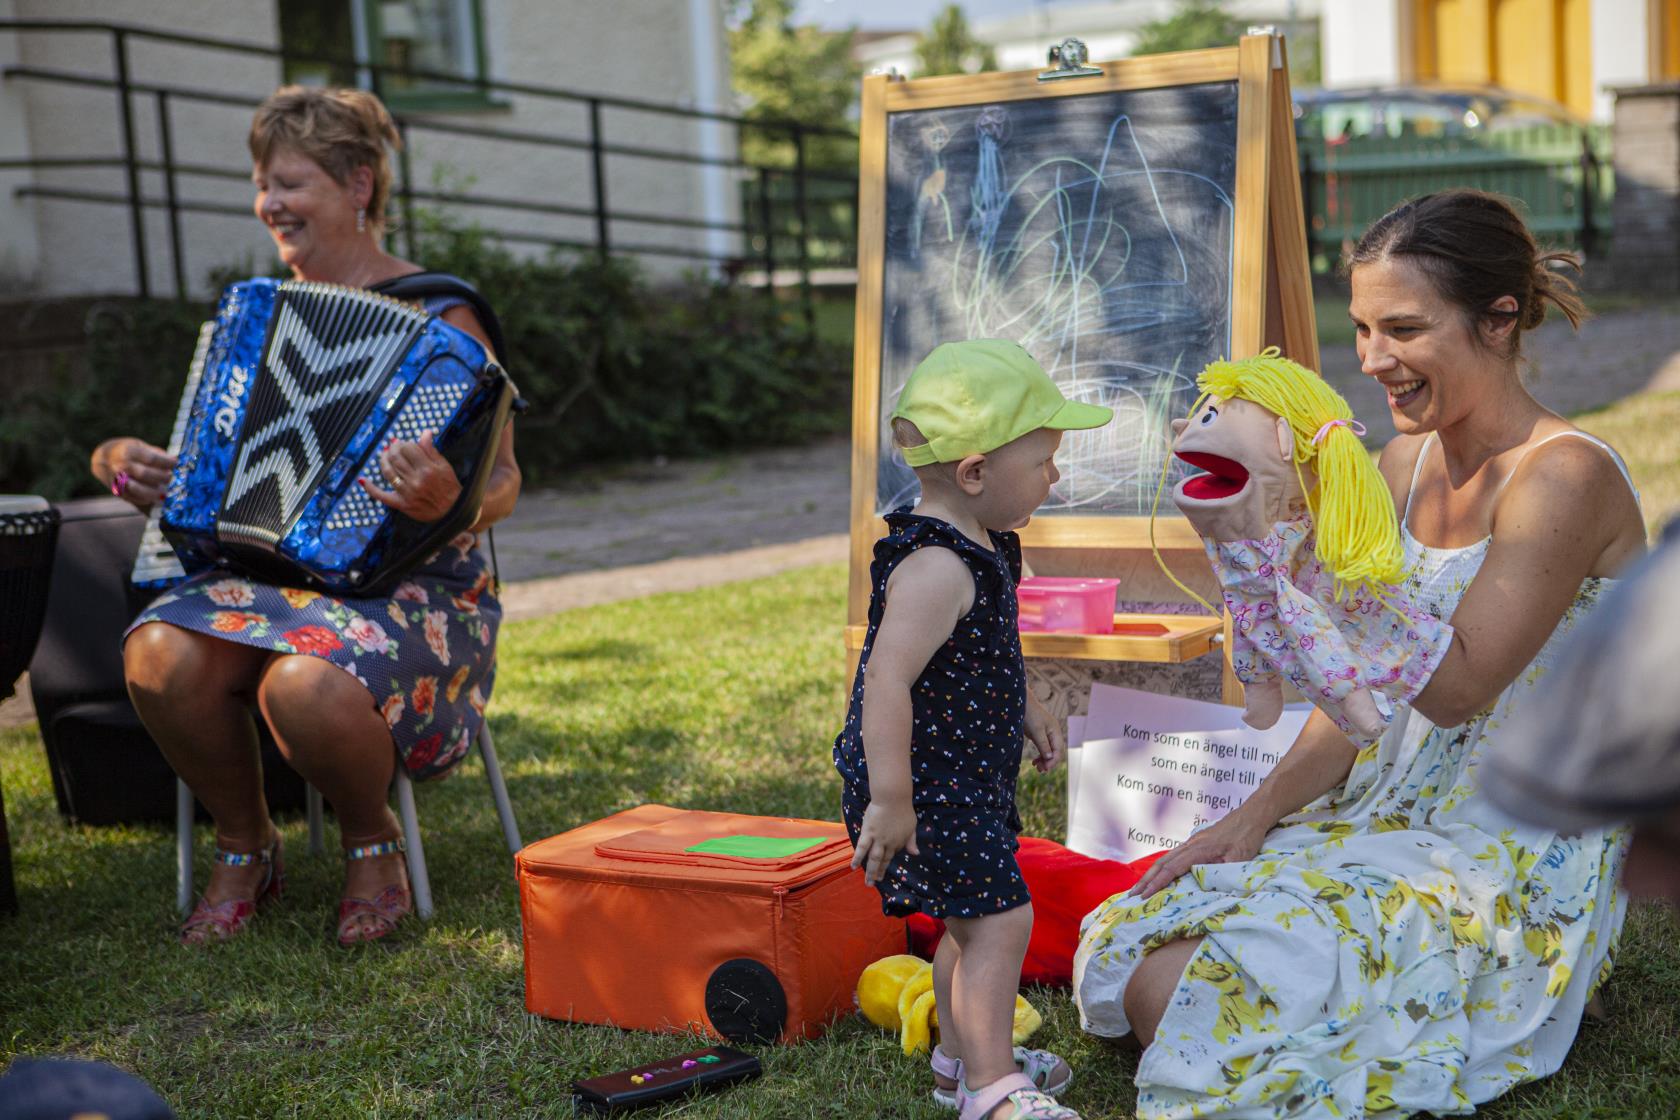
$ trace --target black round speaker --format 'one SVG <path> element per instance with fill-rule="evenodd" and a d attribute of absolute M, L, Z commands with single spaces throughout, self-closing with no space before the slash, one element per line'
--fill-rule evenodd
<path fill-rule="evenodd" d="M 783 987 L 773 972 L 761 962 L 748 958 L 738 958 L 724 962 L 713 971 L 707 981 L 704 1002 L 706 1012 L 715 1030 L 732 1043 L 773 1043 L 782 1033 L 787 1013 L 787 1004 Z"/>

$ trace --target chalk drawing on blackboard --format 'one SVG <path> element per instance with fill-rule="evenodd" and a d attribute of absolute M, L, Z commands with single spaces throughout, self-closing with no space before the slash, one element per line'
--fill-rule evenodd
<path fill-rule="evenodd" d="M 943 216 L 946 241 L 955 236 L 950 205 L 945 197 L 947 175 L 940 154 L 950 138 L 949 130 L 936 118 L 922 131 L 922 140 L 931 154 L 932 168 L 920 183 L 913 226 L 911 254 L 919 255 L 922 226 L 927 214 L 937 205 Z"/>
<path fill-rule="evenodd" d="M 884 255 L 878 511 L 915 500 L 915 477 L 893 450 L 888 420 L 908 372 L 936 343 L 956 338 L 1004 337 L 1018 340 L 1056 378 L 1065 395 L 1114 407 L 1117 419 L 1107 427 L 1067 437 L 1057 461 L 1063 475 L 1042 513 L 1146 514 L 1167 462 L 1171 418 L 1187 411 L 1201 366 L 1229 352 L 1236 98 L 1234 82 L 1205 85 L 890 114 L 889 120 L 886 251 Z"/>

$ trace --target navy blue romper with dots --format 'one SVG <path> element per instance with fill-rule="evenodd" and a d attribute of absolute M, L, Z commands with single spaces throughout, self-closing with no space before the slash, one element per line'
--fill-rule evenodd
<path fill-rule="evenodd" d="M 842 815 L 855 846 L 870 798 L 861 726 L 865 673 L 883 613 L 887 581 L 903 558 L 922 547 L 946 547 L 963 560 L 975 580 L 974 604 L 912 686 L 911 772 L 918 855 L 899 852 L 878 884 L 886 914 L 897 916 L 920 912 L 936 917 L 972 918 L 1003 912 L 1031 901 L 1015 857 L 1021 824 L 1014 802 L 1024 734 L 1026 683 L 1017 623 L 1016 585 L 1021 573 L 1021 551 L 1015 533 L 990 533 L 994 549 L 983 548 L 943 520 L 912 514 L 908 505 L 886 516 L 889 533 L 875 544 L 868 629 L 844 727 L 834 743 L 834 761 L 843 781 Z"/>

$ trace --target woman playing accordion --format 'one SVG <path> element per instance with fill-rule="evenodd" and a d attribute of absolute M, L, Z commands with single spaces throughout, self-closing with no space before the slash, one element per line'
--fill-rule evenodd
<path fill-rule="evenodd" d="M 159 597 L 133 621 L 124 640 L 125 675 L 136 709 L 169 762 L 215 819 L 217 850 L 209 885 L 180 932 L 184 944 L 224 940 L 246 929 L 259 902 L 279 896 L 284 874 L 280 838 L 264 803 L 252 700 L 289 763 L 334 806 L 347 863 L 336 937 L 343 945 L 384 937 L 411 908 L 400 828 L 385 800 L 398 760 L 415 779 L 442 775 L 461 760 L 478 732 L 493 683 L 500 607 L 477 533 L 512 512 L 521 484 L 510 420 L 501 429 L 476 513 L 463 518 L 465 529 L 380 596 L 358 597 L 257 579 L 223 568 L 202 572 Z M 369 289 L 423 271 L 381 247 L 391 175 L 387 150 L 401 143 L 390 116 L 377 98 L 365 91 L 286 86 L 256 111 L 249 139 L 256 210 L 294 279 Z M 419 523 L 440 523 L 463 503 L 462 483 L 429 434 L 391 440 L 378 455 L 376 477 L 357 480 L 368 499 Z M 102 442 L 92 455 L 92 471 L 116 493 L 142 509 L 159 500 L 176 464 L 172 454 L 124 436 Z M 490 334 L 464 295 L 431 295 L 419 307 L 492 349 Z"/>

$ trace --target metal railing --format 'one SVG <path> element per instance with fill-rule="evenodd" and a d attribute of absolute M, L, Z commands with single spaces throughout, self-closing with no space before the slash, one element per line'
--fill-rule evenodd
<path fill-rule="evenodd" d="M 393 77 L 448 83 L 482 93 L 528 96 L 583 106 L 588 124 L 582 135 L 562 135 L 392 110 L 404 144 L 398 156 L 393 204 L 412 256 L 417 203 L 590 219 L 592 238 L 565 238 L 487 224 L 480 228 L 500 241 L 589 251 L 689 259 L 717 264 L 732 274 L 755 270 L 767 287 L 778 270 L 796 270 L 809 319 L 812 268 L 854 266 L 858 184 L 853 168 L 812 168 L 807 157 L 813 138 L 836 138 L 855 145 L 856 133 L 794 122 L 767 120 L 558 87 L 405 68 L 122 23 L 68 20 L 0 20 L 0 33 L 108 35 L 113 55 L 110 75 L 15 65 L 0 69 L 3 79 L 113 90 L 121 135 L 121 154 L 0 159 L 0 169 L 122 169 L 122 191 L 31 184 L 14 188 L 14 194 L 127 207 L 137 293 L 152 295 L 145 211 L 165 210 L 175 294 L 186 295 L 182 214 L 247 214 L 247 207 L 181 196 L 181 176 L 244 181 L 249 169 L 177 161 L 172 108 L 186 102 L 252 109 L 259 95 L 137 80 L 131 74 L 130 43 L 141 40 L 292 62 L 323 63 L 367 74 L 376 94 Z M 1342 246 L 1402 198 L 1451 186 L 1477 186 L 1522 199 L 1536 234 L 1595 253 L 1607 239 L 1613 181 L 1606 128 L 1535 127 L 1469 139 L 1363 137 L 1331 143 L 1301 139 L 1300 158 L 1309 244 L 1316 269 L 1332 267 Z M 542 150 L 575 152 L 588 159 L 589 204 L 417 187 L 408 140 L 417 131 Z M 610 156 L 724 169 L 738 175 L 739 206 L 736 220 L 720 221 L 611 206 Z M 602 109 L 715 122 L 786 138 L 793 153 L 788 167 L 615 141 L 603 125 Z M 723 232 L 743 237 L 743 251 L 731 254 L 615 236 L 614 223 Z M 135 106 L 139 98 L 153 98 L 158 129 L 156 160 L 138 154 Z M 142 192 L 141 173 L 161 173 L 162 196 Z"/>
<path fill-rule="evenodd" d="M 121 135 L 121 154 L 0 159 L 0 170 L 88 168 L 122 168 L 125 186 L 121 192 L 43 185 L 19 185 L 14 194 L 127 207 L 137 295 L 153 295 L 145 213 L 150 208 L 166 211 L 175 295 L 185 299 L 189 290 L 184 261 L 181 215 L 190 213 L 249 214 L 249 207 L 181 197 L 180 176 L 247 181 L 249 168 L 176 161 L 172 108 L 183 101 L 252 109 L 266 96 L 136 80 L 131 73 L 131 42 L 142 40 L 293 62 L 326 63 L 369 75 L 374 93 L 380 93 L 390 77 L 450 83 L 484 94 L 513 94 L 583 105 L 588 129 L 578 137 L 449 120 L 393 109 L 391 113 L 404 142 L 398 154 L 392 204 L 399 209 L 407 250 L 413 255 L 417 202 L 592 219 L 594 237 L 585 241 L 481 224 L 482 232 L 501 241 L 592 251 L 601 256 L 629 254 L 685 258 L 717 264 L 730 273 L 759 269 L 767 290 L 777 269 L 796 268 L 809 317 L 812 257 L 823 263 L 851 263 L 855 251 L 856 179 L 854 171 L 806 166 L 811 138 L 828 137 L 856 143 L 856 133 L 790 121 L 751 119 L 726 113 L 542 85 L 405 68 L 122 23 L 73 20 L 0 20 L 0 33 L 108 35 L 112 52 L 112 73 L 103 75 L 18 65 L 0 69 L 3 79 L 114 90 Z M 417 187 L 408 136 L 415 132 L 466 136 L 478 140 L 587 154 L 592 195 L 589 205 Z M 740 176 L 743 192 L 740 220 L 720 221 L 612 207 L 608 158 L 615 156 L 725 169 Z M 758 130 L 787 138 L 794 154 L 792 167 L 761 166 L 744 160 L 613 141 L 602 123 L 603 108 L 667 117 L 720 122 L 743 130 Z M 741 234 L 745 251 L 724 255 L 684 246 L 615 239 L 614 222 Z M 155 99 L 158 159 L 141 158 L 136 138 L 135 99 Z M 813 225 L 813 200 L 825 208 L 849 208 L 849 220 L 826 220 L 820 234 Z M 142 191 L 141 172 L 161 172 L 163 187 L 161 198 Z"/>

